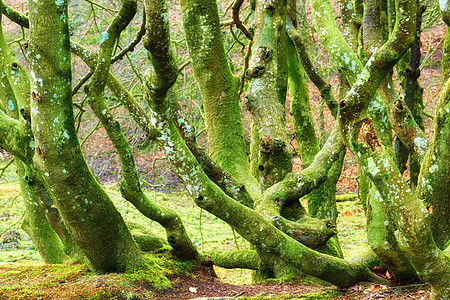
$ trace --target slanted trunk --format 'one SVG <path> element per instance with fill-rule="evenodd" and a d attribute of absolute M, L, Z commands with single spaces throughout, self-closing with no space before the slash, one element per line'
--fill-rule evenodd
<path fill-rule="evenodd" d="M 47 0 L 29 1 L 30 15 L 30 31 L 29 54 L 31 73 L 31 120 L 35 141 L 34 163 L 45 179 L 57 208 L 73 236 L 80 246 L 93 268 L 103 272 L 121 271 L 138 266 L 141 261 L 140 253 L 122 218 L 105 192 L 92 175 L 83 157 L 75 131 L 72 107 L 70 49 L 66 1 L 55 2 Z M 53 49 L 60 49 L 56 53 Z"/>
<path fill-rule="evenodd" d="M 427 224 L 430 217 L 422 202 L 414 196 L 394 162 L 391 149 L 382 145 L 372 127 L 370 136 L 366 134 L 368 126 L 372 121 L 368 119 L 362 119 L 362 113 L 369 106 L 369 102 L 379 85 L 408 47 L 414 42 L 415 24 L 415 18 L 409 17 L 416 14 L 416 2 L 397 0 L 397 21 L 394 29 L 388 41 L 372 55 L 365 68 L 359 81 L 353 86 L 346 99 L 341 101 L 339 117 L 341 130 L 344 140 L 376 187 L 381 197 L 378 201 L 392 216 L 392 220 L 399 230 L 398 237 L 401 248 L 419 275 L 432 285 L 432 299 L 446 299 L 450 297 L 450 290 L 448 282 L 449 274 L 449 256 L 437 247 Z M 385 226 L 389 225 L 389 221 L 385 220 Z"/>

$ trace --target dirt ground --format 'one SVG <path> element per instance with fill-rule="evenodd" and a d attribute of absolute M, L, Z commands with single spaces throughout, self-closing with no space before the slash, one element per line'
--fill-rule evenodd
<path fill-rule="evenodd" d="M 224 299 L 245 299 L 248 297 L 254 297 L 257 299 L 340 299 L 344 300 L 359 299 L 429 299 L 429 290 L 428 286 L 421 285 L 404 287 L 395 286 L 391 287 L 380 285 L 367 284 L 357 285 L 345 290 L 340 290 L 335 287 L 325 287 L 318 285 L 302 284 L 301 282 L 294 280 L 288 283 L 278 283 L 272 282 L 247 285 L 234 285 L 221 282 L 210 277 L 181 275 L 171 277 L 174 287 L 175 288 L 168 290 L 155 291 L 155 299 L 203 299 L 213 299 L 217 300 Z"/>
<path fill-rule="evenodd" d="M 0 299 L 4 300 L 27 299 L 39 300 L 64 299 L 100 299 L 135 300 L 154 299 L 163 300 L 178 299 L 215 300 L 238 299 L 338 299 L 346 300 L 355 299 L 411 299 L 424 300 L 429 299 L 429 285 L 420 284 L 405 286 L 387 286 L 367 283 L 363 283 L 344 290 L 340 290 L 333 286 L 326 287 L 316 284 L 312 284 L 300 278 L 292 279 L 287 282 L 269 282 L 247 285 L 237 285 L 225 283 L 212 276 L 210 269 L 202 266 L 188 273 L 176 274 L 168 276 L 173 288 L 156 290 L 150 283 L 145 281 L 129 284 L 123 275 L 118 274 L 96 275 L 89 271 L 87 267 L 82 265 L 72 266 L 29 265 L 21 264 L 8 264 L 0 266 Z"/>

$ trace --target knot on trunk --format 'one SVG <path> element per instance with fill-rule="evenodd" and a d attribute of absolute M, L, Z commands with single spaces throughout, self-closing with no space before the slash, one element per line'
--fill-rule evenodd
<path fill-rule="evenodd" d="M 268 154 L 273 153 L 282 149 L 285 147 L 285 142 L 280 140 L 274 139 L 273 139 L 269 136 L 266 135 L 261 138 L 260 143 L 260 149 L 261 153 Z"/>
<path fill-rule="evenodd" d="M 266 70 L 266 64 L 272 60 L 273 58 L 273 49 L 268 47 L 262 46 L 260 46 L 256 51 L 255 55 L 253 58 L 250 66 L 245 75 L 249 78 L 258 78 L 264 75 L 264 74 Z"/>
<path fill-rule="evenodd" d="M 365 143 L 368 145 L 372 152 L 379 152 L 381 149 L 381 144 L 375 132 L 373 125 L 373 121 L 370 119 L 363 119 L 365 120 L 361 121 L 361 126 L 359 131 L 358 140 L 359 143 Z"/>

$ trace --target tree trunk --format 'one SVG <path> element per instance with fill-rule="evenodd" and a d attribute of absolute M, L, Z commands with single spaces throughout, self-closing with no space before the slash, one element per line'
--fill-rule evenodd
<path fill-rule="evenodd" d="M 104 272 L 122 271 L 138 266 L 141 261 L 140 253 L 122 218 L 105 192 L 90 172 L 81 152 L 75 130 L 72 107 L 71 85 L 70 45 L 67 18 L 67 1 L 56 2 L 48 0 L 29 1 L 30 15 L 30 30 L 29 55 L 31 71 L 31 117 L 32 127 L 35 138 L 35 149 L 34 162 L 44 177 L 54 200 L 55 204 L 73 236 L 78 243 L 94 269 Z M 56 53 L 53 49 L 60 49 Z M 49 56 L 49 52 L 55 55 Z"/>

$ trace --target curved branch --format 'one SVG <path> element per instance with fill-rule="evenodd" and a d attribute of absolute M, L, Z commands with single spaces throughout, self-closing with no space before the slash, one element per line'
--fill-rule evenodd
<path fill-rule="evenodd" d="M 103 93 L 103 90 L 108 78 L 111 61 L 111 57 L 115 43 L 122 31 L 126 28 L 133 18 L 137 9 L 137 4 L 136 0 L 122 0 L 122 5 L 119 11 L 111 23 L 106 31 L 101 33 L 100 38 L 100 47 L 98 55 L 97 63 L 90 85 L 91 90 L 97 94 Z"/>
<path fill-rule="evenodd" d="M 207 121 L 206 128 L 208 137 L 207 144 L 208 153 L 213 160 L 237 179 L 240 183 L 244 184 L 248 192 L 254 197 L 260 196 L 259 183 L 252 175 L 249 168 L 240 111 L 241 111 L 238 92 L 239 86 L 238 78 L 231 72 L 230 65 L 224 46 L 222 36 L 217 4 L 216 0 L 182 0 L 180 3 L 186 39 L 195 77 L 200 89 Z"/>
<path fill-rule="evenodd" d="M 250 40 L 253 40 L 253 35 L 252 35 L 241 21 L 239 17 L 239 12 L 244 0 L 235 0 L 232 7 L 232 14 L 234 23 L 238 29 L 240 29 L 245 36 Z"/>
<path fill-rule="evenodd" d="M 397 100 L 391 105 L 390 112 L 390 118 L 392 126 L 401 141 L 406 147 L 409 151 L 414 153 L 418 156 L 421 162 L 425 155 L 430 145 L 430 143 L 426 135 L 423 131 L 415 121 L 413 116 L 410 110 L 402 100 Z"/>
<path fill-rule="evenodd" d="M 333 164 L 339 157 L 340 153 L 344 148 L 343 142 L 340 135 L 339 128 L 336 123 L 334 129 L 330 135 L 326 143 L 315 157 L 311 165 L 307 168 L 296 173 L 285 177 L 285 179 L 266 190 L 258 202 L 255 209 L 278 228 L 288 235 L 308 246 L 315 247 L 319 246 L 325 242 L 332 236 L 336 234 L 334 227 L 328 220 L 319 220 L 306 217 L 306 213 L 303 208 L 303 215 L 298 216 L 299 220 L 295 222 L 288 220 L 280 215 L 282 209 L 285 204 L 293 202 L 297 203 L 299 199 L 318 187 L 326 180 L 328 171 Z"/>
<path fill-rule="evenodd" d="M 32 159 L 34 152 L 33 144 L 31 138 L 25 136 L 20 133 L 20 127 L 18 121 L 6 115 L 7 114 L 0 109 L 0 147 L 4 149 L 12 154 L 24 162 L 28 164 L 32 164 Z"/>
<path fill-rule="evenodd" d="M 211 159 L 203 148 L 198 145 L 195 134 L 192 129 L 182 111 L 175 96 L 172 92 L 170 95 L 171 101 L 171 105 L 173 112 L 173 117 L 174 123 L 190 151 L 194 155 L 209 179 L 216 183 L 228 196 L 235 199 L 245 206 L 252 208 L 254 201 L 253 199 L 246 189 L 244 185 L 239 183 L 234 177 Z"/>
<path fill-rule="evenodd" d="M 414 41 L 416 26 L 416 18 L 410 18 L 416 15 L 416 1 L 398 0 L 396 4 L 396 21 L 394 29 L 388 41 L 372 55 L 359 79 L 347 95 L 346 99 L 340 102 L 340 109 L 339 120 L 342 134 L 346 143 L 377 188 L 379 195 L 379 204 L 385 206 L 391 213 L 399 231 L 398 237 L 401 247 L 416 271 L 423 279 L 431 282 L 433 298 L 440 299 L 448 298 L 450 291 L 448 283 L 449 273 L 449 257 L 437 247 L 433 239 L 429 226 L 429 214 L 424 205 L 413 193 L 403 178 L 390 154 L 391 149 L 377 143 L 377 135 L 371 135 L 369 145 L 360 142 L 358 130 L 364 128 L 368 121 L 360 121 L 363 110 L 367 108 L 371 99 L 381 82 Z"/>
<path fill-rule="evenodd" d="M 316 252 L 287 236 L 273 226 L 270 222 L 254 211 L 240 204 L 226 195 L 223 191 L 210 181 L 186 146 L 173 123 L 169 104 L 162 105 L 160 99 L 152 102 L 152 118 L 155 126 L 162 134 L 156 139 L 171 163 L 174 170 L 181 179 L 190 195 L 194 198 L 197 205 L 210 212 L 229 224 L 243 237 L 254 245 L 260 251 L 279 257 L 305 273 L 312 275 L 333 283 L 340 287 L 348 287 L 360 280 L 383 280 L 373 275 L 366 267 L 359 263 L 351 262 Z"/>
<path fill-rule="evenodd" d="M 143 16 L 143 18 L 142 23 L 140 29 L 137 33 L 133 41 L 130 42 L 121 52 L 117 54 L 112 58 L 111 63 L 112 64 L 117 61 L 123 59 L 124 56 L 129 52 L 135 51 L 134 50 L 135 46 L 140 42 L 145 33 L 146 16 L 144 11 Z"/>
<path fill-rule="evenodd" d="M 279 54 L 280 50 L 284 49 L 282 34 L 285 34 L 285 3 L 281 1 L 273 1 L 264 2 L 257 2 L 255 21 L 255 34 L 252 46 L 250 62 L 246 75 L 249 85 L 248 92 L 245 98 L 245 103 L 252 116 L 254 130 L 252 134 L 253 144 L 252 154 L 253 158 L 251 162 L 254 172 L 259 178 L 262 192 L 263 191 L 284 178 L 292 169 L 292 165 L 289 141 L 287 134 L 284 104 L 286 95 L 285 85 L 279 81 L 284 77 L 280 62 L 287 57 L 285 53 Z"/>
<path fill-rule="evenodd" d="M 156 137 L 157 133 L 153 126 L 151 124 L 150 118 L 143 108 L 131 94 L 130 92 L 126 90 L 117 78 L 110 71 L 108 79 L 106 84 L 111 91 L 121 103 L 129 112 L 133 118 L 136 123 L 143 129 L 146 134 L 148 138 L 153 139 Z M 94 53 L 88 49 L 79 44 L 75 42 L 71 42 L 71 51 L 76 55 L 80 57 L 91 69 L 95 68 L 96 62 L 96 57 Z"/>

